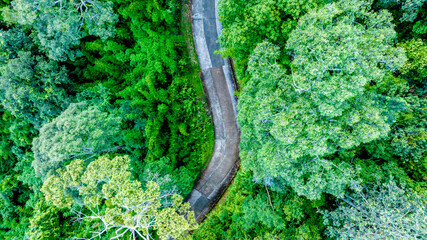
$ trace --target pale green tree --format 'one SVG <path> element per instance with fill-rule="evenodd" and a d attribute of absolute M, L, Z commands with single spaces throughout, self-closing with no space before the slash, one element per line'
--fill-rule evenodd
<path fill-rule="evenodd" d="M 115 35 L 114 25 L 118 21 L 118 17 L 113 10 L 113 3 L 109 1 L 89 0 L 82 0 L 78 1 L 68 0 L 42 0 L 38 1 L 24 0 L 13 0 L 10 7 L 3 8 L 3 17 L 6 22 L 19 24 L 27 28 L 34 29 L 36 32 L 37 40 L 41 48 L 47 53 L 48 57 L 54 60 L 64 61 L 68 59 L 74 59 L 82 54 L 73 48 L 79 44 L 81 38 L 87 34 L 97 36 L 104 40 Z"/>
<path fill-rule="evenodd" d="M 406 190 L 390 180 L 391 181 L 380 187 L 376 187 L 372 189 L 368 189 L 346 196 L 340 200 L 340 204 L 335 211 L 324 211 L 324 220 L 327 227 L 327 234 L 334 239 L 355 239 L 359 240 L 384 239 L 406 239 L 410 240 L 423 239 L 427 239 L 427 200 L 425 196 L 417 194 L 409 189 Z"/>
<path fill-rule="evenodd" d="M 310 11 L 300 19 L 296 28 L 290 35 L 286 48 L 290 50 L 293 56 L 289 75 L 285 75 L 285 70 L 278 64 L 280 53 L 279 48 L 265 42 L 258 45 L 250 59 L 248 70 L 252 78 L 247 84 L 240 96 L 238 118 L 242 133 L 241 152 L 242 164 L 254 171 L 256 179 L 264 179 L 264 183 L 272 186 L 277 185 L 274 180 L 278 178 L 283 185 L 290 186 L 299 194 L 316 200 L 325 192 L 341 197 L 349 185 L 357 185 L 354 176 L 356 169 L 350 165 L 337 161 L 328 160 L 326 156 L 333 154 L 342 149 L 349 149 L 374 140 L 386 137 L 399 109 L 404 109 L 405 104 L 404 100 L 385 98 L 364 88 L 370 82 L 380 82 L 388 71 L 393 71 L 399 68 L 405 60 L 404 50 L 394 48 L 393 44 L 396 36 L 390 14 L 384 11 L 378 13 L 369 11 L 369 2 L 344 0 L 338 3 L 327 4 L 323 8 Z"/>
<path fill-rule="evenodd" d="M 119 135 L 121 118 L 114 114 L 101 111 L 97 106 L 91 106 L 84 102 L 70 104 L 68 108 L 57 117 L 50 122 L 45 124 L 40 130 L 39 137 L 33 139 L 33 144 L 34 160 L 32 164 L 38 176 L 46 178 L 63 164 L 67 160 L 78 157 L 87 159 L 100 154 L 120 149 L 118 143 L 121 139 Z"/>
<path fill-rule="evenodd" d="M 50 176 L 41 189 L 47 201 L 51 201 L 58 208 L 70 207 L 74 206 L 73 210 L 76 214 L 75 221 L 88 221 L 93 228 L 93 234 L 92 239 L 108 234 L 114 239 L 128 236 L 132 239 L 141 238 L 145 240 L 153 239 L 154 231 L 160 239 L 177 238 L 183 237 L 189 231 L 194 230 L 197 226 L 193 212 L 189 211 L 190 205 L 182 202 L 183 198 L 172 191 L 162 191 L 155 179 L 164 182 L 164 178 L 160 180 L 157 176 L 143 187 L 141 183 L 132 179 L 132 175 L 129 169 L 129 158 L 125 156 L 118 156 L 112 159 L 107 156 L 103 156 L 90 163 L 87 167 L 83 160 L 74 160 L 62 170 L 57 170 L 58 176 L 54 175 Z"/>

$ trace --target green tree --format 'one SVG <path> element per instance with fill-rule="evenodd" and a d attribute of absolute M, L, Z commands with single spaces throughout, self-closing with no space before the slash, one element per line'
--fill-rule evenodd
<path fill-rule="evenodd" d="M 413 39 L 403 43 L 399 43 L 398 46 L 403 48 L 405 51 L 408 59 L 401 69 L 401 73 L 409 77 L 409 78 L 420 82 L 427 78 L 427 45 L 420 39 Z"/>
<path fill-rule="evenodd" d="M 407 108 L 400 112 L 396 121 L 391 128 L 391 132 L 387 138 L 372 142 L 363 146 L 368 152 L 368 156 L 392 162 L 397 160 L 401 166 L 407 167 L 407 174 L 417 181 L 422 182 L 427 176 L 427 100 L 415 94 L 416 90 L 412 84 L 408 84 L 408 81 L 400 77 L 396 77 L 390 74 L 384 78 L 382 82 L 369 86 L 369 88 L 378 93 L 387 96 L 397 96 L 403 98 L 407 104 Z"/>
<path fill-rule="evenodd" d="M 74 232 L 69 230 L 72 228 L 71 223 L 71 217 L 67 216 L 55 206 L 50 205 L 45 201 L 41 200 L 35 205 L 33 217 L 30 220 L 30 226 L 28 232 L 25 234 L 31 239 L 37 240 L 38 239 L 68 239 L 73 238 Z"/>
<path fill-rule="evenodd" d="M 76 57 L 81 56 L 81 52 L 72 48 L 79 44 L 81 38 L 87 34 L 97 36 L 104 40 L 110 37 L 114 36 L 114 26 L 119 17 L 113 11 L 113 3 L 95 0 L 87 0 L 77 1 L 61 0 L 57 1 L 53 0 L 43 0 L 39 1 L 23 0 L 15 0 L 11 2 L 11 6 L 3 8 L 3 17 L 6 22 L 19 24 L 27 28 L 34 29 L 36 32 L 37 39 L 42 49 L 46 51 L 48 57 L 54 60 L 64 61 L 68 59 L 74 60 Z"/>
<path fill-rule="evenodd" d="M 119 149 L 118 143 L 121 139 L 119 135 L 121 119 L 115 115 L 100 111 L 97 106 L 89 106 L 86 101 L 72 104 L 56 118 L 41 127 L 39 137 L 33 139 L 34 162 L 32 163 L 37 175 L 46 178 L 64 163 L 64 161 L 77 157 L 91 158 L 95 155 Z"/>
<path fill-rule="evenodd" d="M 365 85 L 371 82 L 381 82 L 386 72 L 398 69 L 405 59 L 403 50 L 394 48 L 393 43 L 396 36 L 392 26 L 390 14 L 384 11 L 378 13 L 369 11 L 369 3 L 362 1 L 345 1 L 329 4 L 320 9 L 310 11 L 300 19 L 295 30 L 291 33 L 286 47 L 292 51 L 293 59 L 291 67 L 291 75 L 285 75 L 282 68 L 278 63 L 280 52 L 278 48 L 265 42 L 258 46 L 250 58 L 248 71 L 252 77 L 240 95 L 238 119 L 242 130 L 241 155 L 244 165 L 254 171 L 255 178 L 264 179 L 264 183 L 273 186 L 275 178 L 280 178 L 284 185 L 291 186 L 299 195 L 304 195 L 310 199 L 318 199 L 324 191 L 337 196 L 342 196 L 346 187 L 353 183 L 354 168 L 343 162 L 328 160 L 327 156 L 333 154 L 342 149 L 350 149 L 373 140 L 386 137 L 390 130 L 390 126 L 395 120 L 397 111 L 405 108 L 405 102 L 398 98 L 386 98 L 365 89 Z"/>
<path fill-rule="evenodd" d="M 221 0 L 219 3 L 219 15 L 221 23 L 224 27 L 219 38 L 221 43 L 221 53 L 225 56 L 232 57 L 236 64 L 236 73 L 239 81 L 244 85 L 248 78 L 246 70 L 249 57 L 256 45 L 265 40 L 275 44 L 283 44 L 288 38 L 291 31 L 295 28 L 298 19 L 311 9 L 321 7 L 325 1 L 321 0 L 254 0 L 250 1 L 242 0 Z"/>
<path fill-rule="evenodd" d="M 412 22 L 416 19 L 420 9 L 426 1 L 427 0 L 408 0 L 404 1 L 398 0 L 380 0 L 375 4 L 379 7 L 382 8 L 389 8 L 393 7 L 397 5 L 401 5 L 401 12 L 403 13 L 401 19 L 400 17 L 399 21 Z"/>
<path fill-rule="evenodd" d="M 219 202 L 209 215 L 194 232 L 192 236 L 194 240 L 203 239 L 207 240 L 222 239 L 289 239 L 295 239 L 299 240 L 306 239 L 324 239 L 322 233 L 324 228 L 321 214 L 317 212 L 317 209 L 324 204 L 324 199 L 320 201 L 311 201 L 303 197 L 299 196 L 291 190 L 284 192 L 271 191 L 261 184 L 255 183 L 251 171 L 239 171 L 228 191 L 226 196 Z"/>
<path fill-rule="evenodd" d="M 133 239 L 141 238 L 147 240 L 152 239 L 154 229 L 159 238 L 163 239 L 183 237 L 185 233 L 197 227 L 193 213 L 189 211 L 189 203 L 182 203 L 183 198 L 169 191 L 161 191 L 159 184 L 154 181 L 148 181 L 144 188 L 141 183 L 132 179 L 132 175 L 128 168 L 129 160 L 127 156 L 122 157 L 118 156 L 110 160 L 107 156 L 103 156 L 87 165 L 81 160 L 74 160 L 64 169 L 57 170 L 58 176 L 51 175 L 40 190 L 45 194 L 46 201 L 50 201 L 59 208 L 70 207 L 74 204 L 80 206 L 74 209 L 76 216 L 76 221 L 89 221 L 92 226 L 95 234 L 92 238 L 106 234 L 110 229 L 114 238 L 129 236 Z M 77 196 L 74 201 L 72 195 Z"/>
<path fill-rule="evenodd" d="M 405 100 L 410 104 L 408 111 L 405 111 L 398 124 L 393 130 L 391 135 L 392 137 L 391 146 L 395 155 L 400 157 L 404 161 L 423 161 L 426 168 L 427 166 L 427 100 L 414 97 L 409 97 Z"/>
<path fill-rule="evenodd" d="M 116 36 L 103 42 L 99 39 L 85 38 L 86 43 L 81 45 L 84 56 L 75 62 L 79 74 L 78 81 L 87 82 L 83 87 L 93 86 L 93 82 L 101 82 L 103 86 L 109 88 L 113 96 L 111 101 L 121 108 L 123 123 L 121 135 L 126 146 L 124 150 L 130 151 L 133 160 L 131 166 L 140 169 L 134 172 L 141 176 L 145 168 L 153 169 L 161 174 L 169 174 L 182 194 L 190 192 L 197 174 L 209 158 L 212 151 L 213 139 L 213 131 L 206 109 L 206 103 L 196 66 L 189 60 L 185 42 L 179 32 L 179 18 L 180 1 L 120 0 L 115 6 L 121 15 L 121 21 L 116 28 Z"/>
<path fill-rule="evenodd" d="M 349 195 L 341 199 L 341 203 L 336 210 L 324 212 L 324 221 L 327 226 L 327 232 L 329 236 L 335 239 L 419 239 L 423 239 L 427 237 L 427 218 L 426 197 L 418 194 L 410 190 L 398 187 L 392 180 L 380 187 L 372 188 Z"/>
<path fill-rule="evenodd" d="M 424 36 L 424 39 L 427 33 L 427 19 L 426 21 L 427 14 L 425 10 L 420 13 L 422 13 L 419 21 L 415 22 L 415 23 L 412 28 L 412 34 L 416 36 Z M 427 9 L 427 7 L 425 4 L 424 9 Z"/>
<path fill-rule="evenodd" d="M 15 28 L 7 31 L 0 31 L 0 70 L 1 74 L 0 79 L 0 93 L 2 97 L 1 102 L 5 109 L 9 110 L 15 117 L 28 119 L 36 128 L 40 128 L 43 123 L 57 116 L 62 110 L 68 106 L 70 100 L 63 87 L 70 84 L 66 69 L 60 66 L 55 62 L 46 58 L 42 55 L 38 55 L 30 38 L 21 30 Z"/>

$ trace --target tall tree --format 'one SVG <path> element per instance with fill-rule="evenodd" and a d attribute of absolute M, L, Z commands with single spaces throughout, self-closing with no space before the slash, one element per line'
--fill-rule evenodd
<path fill-rule="evenodd" d="M 337 209 L 331 212 L 325 211 L 324 216 L 325 224 L 328 224 L 327 231 L 328 235 L 335 239 L 414 239 L 423 239 L 427 238 L 427 198 L 412 191 L 399 187 L 392 180 L 382 186 L 348 195 L 341 199 L 341 203 Z"/>
<path fill-rule="evenodd" d="M 310 11 L 300 19 L 295 30 L 291 33 L 286 47 L 292 52 L 293 58 L 290 75 L 285 75 L 281 66 L 277 63 L 280 53 L 279 49 L 271 44 L 264 42 L 257 47 L 250 59 L 248 70 L 252 78 L 241 94 L 238 119 L 242 130 L 242 149 L 241 156 L 248 168 L 254 171 L 255 177 L 273 186 L 275 177 L 300 194 L 312 199 L 318 199 L 324 191 L 337 196 L 342 196 L 346 187 L 352 182 L 353 168 L 341 162 L 330 161 L 325 157 L 343 149 L 349 149 L 386 136 L 390 130 L 390 125 L 396 118 L 396 111 L 405 108 L 405 102 L 398 98 L 385 98 L 364 88 L 367 83 L 381 81 L 386 73 L 398 69 L 406 59 L 403 50 L 394 48 L 393 43 L 395 36 L 390 14 L 384 11 L 378 13 L 369 11 L 370 3 L 362 1 L 345 1 L 329 4 L 320 9 Z"/>
<path fill-rule="evenodd" d="M 29 37 L 21 30 L 14 28 L 7 31 L 0 30 L 0 51 L 2 54 L 0 57 L 0 90 L 1 102 L 5 109 L 9 110 L 16 117 L 28 119 L 36 128 L 40 128 L 43 123 L 57 116 L 64 109 L 68 106 L 70 100 L 64 89 L 70 82 L 65 68 L 60 66 L 55 62 L 37 53 L 37 50 Z"/>
<path fill-rule="evenodd" d="M 32 163 L 37 175 L 45 178 L 61 166 L 65 161 L 76 157 L 89 158 L 99 154 L 119 149 L 118 143 L 121 139 L 119 135 L 121 120 L 118 116 L 100 111 L 97 106 L 89 106 L 87 102 L 81 102 L 72 104 L 56 118 L 41 127 L 39 137 L 33 139 L 34 162 Z"/>
<path fill-rule="evenodd" d="M 81 56 L 81 52 L 72 48 L 79 44 L 81 38 L 87 34 L 97 36 L 104 40 L 110 37 L 114 36 L 114 26 L 119 17 L 113 11 L 113 3 L 108 1 L 88 0 L 75 1 L 65 0 L 42 0 L 38 1 L 24 0 L 15 0 L 11 2 L 11 6 L 3 8 L 3 17 L 6 22 L 17 24 L 35 30 L 38 42 L 43 50 L 45 50 L 49 58 L 56 60 L 63 61 Z"/>
<path fill-rule="evenodd" d="M 188 203 L 182 203 L 183 198 L 170 191 L 162 191 L 156 181 L 148 181 L 144 188 L 139 181 L 132 180 L 132 175 L 128 168 L 129 160 L 127 156 L 110 159 L 105 155 L 92 162 L 88 166 L 81 160 L 75 160 L 66 166 L 65 170 L 58 170 L 58 176 L 52 175 L 44 184 L 41 190 L 45 195 L 46 200 L 51 202 L 59 208 L 70 207 L 75 204 L 76 221 L 89 221 L 95 235 L 91 239 L 107 234 L 114 238 L 129 236 L 133 239 L 141 238 L 145 240 L 152 239 L 154 229 L 159 239 L 178 238 L 183 237 L 185 233 L 196 228 L 194 214 L 190 212 Z M 77 196 L 73 201 L 72 195 Z"/>
<path fill-rule="evenodd" d="M 40 201 L 35 204 L 34 209 L 34 213 L 30 221 L 30 225 L 27 230 L 26 234 L 31 240 L 44 239 L 71 239 L 74 235 L 71 223 L 71 216 L 65 214 L 56 207 L 47 203 L 42 197 Z"/>
<path fill-rule="evenodd" d="M 398 46 L 404 48 L 408 59 L 408 60 L 402 68 L 400 72 L 411 79 L 421 82 L 427 78 L 427 45 L 420 39 L 412 39 L 407 42 L 399 43 Z"/>
<path fill-rule="evenodd" d="M 397 5 L 401 5 L 401 12 L 403 13 L 401 19 L 400 17 L 399 21 L 412 22 L 416 19 L 421 7 L 427 1 L 425 0 L 404 0 L 406 1 L 400 0 L 380 0 L 376 2 L 376 6 L 380 8 L 389 8 L 394 7 Z"/>
<path fill-rule="evenodd" d="M 264 40 L 268 41 L 275 44 L 282 44 L 288 39 L 290 31 L 295 28 L 298 19 L 311 9 L 320 7 L 324 4 L 325 0 L 254 0 L 250 1 L 242 0 L 221 0 L 219 6 L 219 15 L 221 22 L 224 27 L 219 37 L 221 44 L 221 53 L 228 57 L 232 57 L 236 64 L 236 72 L 238 79 L 243 86 L 248 77 L 246 70 L 249 57 L 256 45 Z"/>

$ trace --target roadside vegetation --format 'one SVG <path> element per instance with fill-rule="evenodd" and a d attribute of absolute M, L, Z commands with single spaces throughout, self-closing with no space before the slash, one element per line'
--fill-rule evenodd
<path fill-rule="evenodd" d="M 224 29 L 220 38 L 223 56 L 234 58 L 239 85 L 238 119 L 241 130 L 241 167 L 231 187 L 217 206 L 193 234 L 193 239 L 427 239 L 427 76 L 425 72 L 427 65 L 427 5 L 424 0 L 408 1 L 355 1 L 343 0 L 331 1 L 313 0 L 309 1 L 221 0 L 219 13 Z"/>

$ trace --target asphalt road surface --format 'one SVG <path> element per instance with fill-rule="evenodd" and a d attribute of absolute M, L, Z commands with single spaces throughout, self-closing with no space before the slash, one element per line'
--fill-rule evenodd
<path fill-rule="evenodd" d="M 224 59 L 219 55 L 213 53 L 221 47 L 218 42 L 218 37 L 222 27 L 218 20 L 217 9 L 217 2 L 214 0 L 193 0 L 192 7 L 192 23 L 193 35 L 200 66 L 202 71 L 202 80 L 212 115 L 215 134 L 215 140 L 213 154 L 206 168 L 199 177 L 190 193 L 186 198 L 195 213 L 196 221 L 201 222 L 204 217 L 217 202 L 230 183 L 238 166 L 239 144 L 239 138 L 240 134 L 236 119 L 236 99 L 233 94 L 234 88 L 232 73 L 228 59 Z"/>

